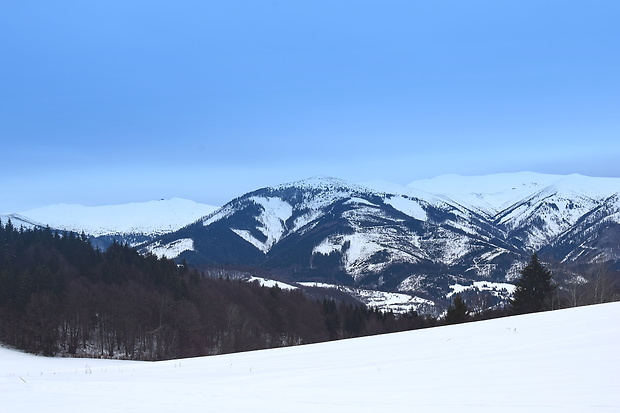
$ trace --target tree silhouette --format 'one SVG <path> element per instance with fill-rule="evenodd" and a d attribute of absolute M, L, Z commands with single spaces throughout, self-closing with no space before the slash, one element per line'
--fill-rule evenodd
<path fill-rule="evenodd" d="M 551 281 L 552 273 L 541 264 L 536 253 L 531 256 L 530 262 L 520 271 L 521 277 L 517 281 L 511 304 L 512 309 L 515 314 L 522 314 L 543 311 L 550 308 L 551 299 L 555 289 L 555 285 Z"/>
<path fill-rule="evenodd" d="M 461 323 L 467 321 L 469 317 L 468 313 L 468 309 L 460 294 L 457 294 L 454 299 L 452 303 L 449 307 L 445 318 L 446 324 L 454 324 Z"/>

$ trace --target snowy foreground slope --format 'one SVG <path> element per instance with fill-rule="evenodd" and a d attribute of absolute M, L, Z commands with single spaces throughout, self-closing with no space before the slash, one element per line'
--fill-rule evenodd
<path fill-rule="evenodd" d="M 48 359 L 0 348 L 0 398 L 3 411 L 94 412 L 124 411 L 167 412 L 179 410 L 221 412 L 337 412 L 418 411 L 569 412 L 620 411 L 620 353 L 617 348 L 620 337 L 620 303 L 607 304 L 423 330 L 320 344 L 219 356 L 158 362 L 125 362 L 85 359 Z"/>

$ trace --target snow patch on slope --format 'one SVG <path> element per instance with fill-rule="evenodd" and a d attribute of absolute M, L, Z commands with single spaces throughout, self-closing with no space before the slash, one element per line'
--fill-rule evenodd
<path fill-rule="evenodd" d="M 23 227 L 24 229 L 45 228 L 46 226 L 45 224 L 35 221 L 27 217 L 23 216 L 19 214 L 0 214 L 0 221 L 3 225 L 7 225 L 9 221 L 10 221 L 14 228 L 18 229 Z"/>
<path fill-rule="evenodd" d="M 501 214 L 498 223 L 505 226 L 508 230 L 525 229 L 526 233 L 524 241 L 533 251 L 551 242 L 549 241 L 575 225 L 578 220 L 597 206 L 600 202 L 576 192 L 571 189 L 562 188 L 555 185 L 551 185 L 523 202 Z"/>
<path fill-rule="evenodd" d="M 430 313 L 435 306 L 435 302 L 408 294 L 364 289 L 345 286 L 316 282 L 300 282 L 299 284 L 304 286 L 331 289 L 336 289 L 346 293 L 354 297 L 369 307 L 375 308 L 380 311 L 390 311 L 399 314 L 403 314 L 412 311 L 416 311 L 426 313 Z"/>
<path fill-rule="evenodd" d="M 313 255 L 319 253 L 324 255 L 328 255 L 336 251 L 343 253 L 343 263 L 346 270 L 355 280 L 365 271 L 379 271 L 383 266 L 387 265 L 387 262 L 376 264 L 368 264 L 367 260 L 375 254 L 384 250 L 384 247 L 371 239 L 367 234 L 357 233 L 344 235 L 338 234 L 329 236 L 313 249 Z"/>
<path fill-rule="evenodd" d="M 257 228 L 267 237 L 267 241 L 265 244 L 268 249 L 281 239 L 282 236 L 287 230 L 285 223 L 292 215 L 293 209 L 291 205 L 279 198 L 274 198 L 252 197 L 250 200 L 262 206 L 263 212 L 259 215 L 258 220 L 263 225 Z"/>
<path fill-rule="evenodd" d="M 457 263 L 466 255 L 473 251 L 472 242 L 471 238 L 465 235 L 461 234 L 441 228 L 437 228 L 431 239 L 427 238 L 421 241 L 421 248 L 429 258 L 436 257 L 435 260 L 452 265 Z"/>
<path fill-rule="evenodd" d="M 278 281 L 264 278 L 255 276 L 251 276 L 248 280 L 248 282 L 254 282 L 254 281 L 258 282 L 261 286 L 269 288 L 278 287 L 284 290 L 294 290 L 298 289 L 298 287 Z"/>
<path fill-rule="evenodd" d="M 261 212 L 256 218 L 260 224 L 257 228 L 265 237 L 265 241 L 262 241 L 253 236 L 250 231 L 242 229 L 230 229 L 236 234 L 266 254 L 287 232 L 286 222 L 292 215 L 292 206 L 279 198 L 273 197 L 268 198 L 262 197 L 252 197 L 248 199 L 261 207 Z"/>
<path fill-rule="evenodd" d="M 446 195 L 451 199 L 463 205 L 487 214 L 493 216 L 505 208 L 564 177 L 560 175 L 551 175 L 528 172 L 511 173 L 476 176 L 444 175 L 429 179 L 418 180 L 410 183 L 408 187 L 440 195 Z"/>
<path fill-rule="evenodd" d="M 146 250 L 160 258 L 164 258 L 173 259 L 178 257 L 182 252 L 187 251 L 194 251 L 194 244 L 193 239 L 189 238 L 182 238 L 166 244 L 161 244 L 161 242 L 157 241 L 151 245 L 147 246 Z"/>
<path fill-rule="evenodd" d="M 417 275 L 412 275 L 406 278 L 398 285 L 397 290 L 401 292 L 408 292 L 406 291 L 413 292 L 422 289 L 424 286 L 424 282 L 428 275 L 420 274 L 415 274 Z"/>
<path fill-rule="evenodd" d="M 334 252 L 338 252 L 342 254 L 344 268 L 356 281 L 368 273 L 378 273 L 394 262 L 417 262 L 418 258 L 401 248 L 392 248 L 384 243 L 386 239 L 397 240 L 399 236 L 393 228 L 374 227 L 376 228 L 366 228 L 364 232 L 359 232 L 344 235 L 340 234 L 330 235 L 314 248 L 312 254 L 319 254 L 328 255 Z M 380 258 L 375 258 L 378 254 L 382 254 Z M 409 242 L 415 242 L 412 238 Z"/>
<path fill-rule="evenodd" d="M 294 220 L 293 225 L 291 232 L 296 232 L 307 225 L 316 220 L 320 218 L 323 214 L 323 212 L 319 210 L 313 210 L 309 212 L 299 216 Z M 312 229 L 312 226 L 307 229 L 308 230 Z"/>
<path fill-rule="evenodd" d="M 269 246 L 266 243 L 259 240 L 252 235 L 250 231 L 232 228 L 230 230 L 236 234 L 247 242 L 251 244 L 256 248 L 266 254 L 269 250 Z"/>
<path fill-rule="evenodd" d="M 470 290 L 485 291 L 490 291 L 494 296 L 505 298 L 511 296 L 516 288 L 514 284 L 504 283 L 498 283 L 483 281 L 475 281 L 472 285 L 466 286 L 458 284 L 450 285 L 451 292 L 446 295 L 446 298 L 450 298 L 454 295 Z"/>
<path fill-rule="evenodd" d="M 426 212 L 416 200 L 411 199 L 400 196 L 385 199 L 386 204 L 390 205 L 394 208 L 413 218 L 422 221 L 427 221 L 427 216 Z"/>

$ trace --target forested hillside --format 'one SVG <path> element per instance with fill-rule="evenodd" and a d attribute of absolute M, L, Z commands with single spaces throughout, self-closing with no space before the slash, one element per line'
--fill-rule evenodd
<path fill-rule="evenodd" d="M 49 229 L 18 230 L 10 222 L 0 225 L 0 342 L 31 352 L 49 355 L 112 357 L 144 360 L 165 359 L 232 352 L 315 342 L 418 328 L 435 323 L 432 319 L 421 317 L 414 313 L 399 316 L 329 300 L 313 300 L 296 291 L 262 287 L 257 283 L 205 278 L 187 266 L 151 255 L 143 256 L 130 247 L 115 243 L 105 251 L 94 248 L 85 235 L 53 232 Z"/>

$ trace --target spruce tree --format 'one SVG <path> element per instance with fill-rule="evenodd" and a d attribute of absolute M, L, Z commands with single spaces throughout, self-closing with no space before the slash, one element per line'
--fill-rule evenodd
<path fill-rule="evenodd" d="M 448 308 L 445 320 L 447 324 L 452 324 L 461 323 L 467 321 L 469 317 L 468 314 L 468 309 L 465 303 L 460 294 L 457 294 L 454 299 L 452 303 Z"/>
<path fill-rule="evenodd" d="M 551 281 L 552 275 L 551 271 L 544 267 L 540 262 L 536 253 L 531 256 L 530 262 L 520 271 L 521 276 L 517 281 L 511 304 L 512 309 L 515 314 L 522 314 L 543 311 L 549 309 L 555 286 Z"/>

